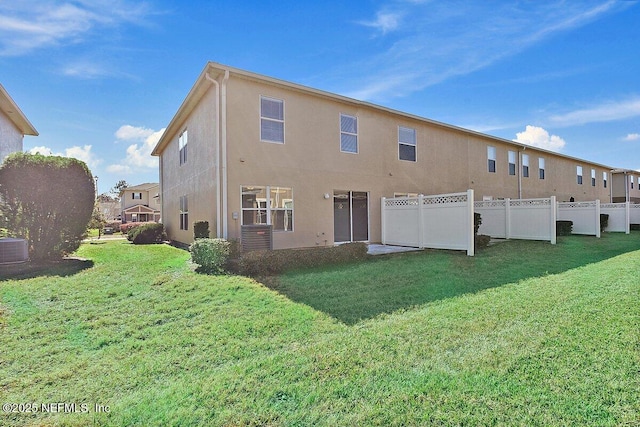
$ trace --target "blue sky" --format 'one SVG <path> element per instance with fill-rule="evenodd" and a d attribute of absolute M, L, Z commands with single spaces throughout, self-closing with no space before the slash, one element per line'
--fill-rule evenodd
<path fill-rule="evenodd" d="M 616 167 L 640 170 L 640 4 L 635 1 L 437 1 L 419 0 L 353 1 L 273 1 L 65 0 L 0 0 L 0 81 L 40 133 L 39 137 L 25 137 L 24 150 L 66 155 L 84 159 L 98 179 L 99 192 L 106 192 L 121 178 L 133 184 L 158 180 L 157 159 L 148 155 L 208 60 L 376 103 L 399 110 Z"/>

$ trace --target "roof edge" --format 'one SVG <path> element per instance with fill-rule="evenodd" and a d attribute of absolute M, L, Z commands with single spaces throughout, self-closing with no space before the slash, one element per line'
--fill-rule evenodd
<path fill-rule="evenodd" d="M 38 132 L 15 102 L 8 93 L 4 87 L 0 83 L 0 108 L 14 124 L 23 134 L 23 135 L 38 136 Z"/>

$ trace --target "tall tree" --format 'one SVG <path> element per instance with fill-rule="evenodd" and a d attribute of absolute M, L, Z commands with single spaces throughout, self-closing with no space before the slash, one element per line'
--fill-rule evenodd
<path fill-rule="evenodd" d="M 116 185 L 109 191 L 114 195 L 117 200 L 119 200 L 121 195 L 124 190 L 125 189 L 129 187 L 129 185 L 126 180 L 121 180 L 116 183 Z"/>
<path fill-rule="evenodd" d="M 8 233 L 15 237 L 22 237 L 28 240 L 31 259 L 38 260 L 59 258 L 76 250 L 79 246 L 84 236 L 93 211 L 95 190 L 93 176 L 84 162 L 71 158 L 23 153 L 14 153 L 8 157 L 0 168 L 0 196 L 3 200 L 2 209 Z"/>

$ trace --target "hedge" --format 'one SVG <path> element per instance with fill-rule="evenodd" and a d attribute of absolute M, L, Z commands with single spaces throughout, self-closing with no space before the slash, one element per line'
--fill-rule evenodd
<path fill-rule="evenodd" d="M 223 239 L 197 238 L 189 248 L 191 255 L 192 262 L 200 267 L 196 271 L 211 274 L 222 273 L 227 262 L 230 252 L 230 242 Z"/>
<path fill-rule="evenodd" d="M 367 258 L 367 244 L 360 242 L 343 244 L 338 246 L 301 249 L 288 249 L 255 251 L 244 253 L 238 258 L 229 262 L 228 269 L 242 275 L 253 276 L 266 276 L 280 274 L 286 271 L 349 263 L 363 260 Z"/>
<path fill-rule="evenodd" d="M 136 227 L 130 229 L 126 238 L 135 244 L 146 244 L 161 243 L 167 238 L 163 224 L 154 222 L 150 223 L 146 223 L 140 226 Z"/>
<path fill-rule="evenodd" d="M 197 239 L 205 238 L 209 238 L 210 236 L 209 223 L 208 221 L 196 221 L 193 225 L 194 238 Z"/>

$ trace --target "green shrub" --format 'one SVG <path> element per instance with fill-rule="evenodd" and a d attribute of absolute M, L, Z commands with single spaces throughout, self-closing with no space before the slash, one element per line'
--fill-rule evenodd
<path fill-rule="evenodd" d="M 609 214 L 600 214 L 600 231 L 603 232 L 607 227 L 608 226 Z"/>
<path fill-rule="evenodd" d="M 194 238 L 196 239 L 205 238 L 209 238 L 210 236 L 209 223 L 208 221 L 197 221 L 193 223 Z"/>
<path fill-rule="evenodd" d="M 573 223 L 572 221 L 564 220 L 559 220 L 557 221 L 556 222 L 556 235 L 558 236 L 562 236 L 571 235 L 572 233 L 572 229 Z"/>
<path fill-rule="evenodd" d="M 213 239 L 207 238 L 201 238 L 195 240 L 189 249 L 191 256 L 192 262 L 199 266 L 197 271 L 210 274 L 215 274 L 224 272 L 224 267 L 230 254 L 230 243 L 226 240 L 217 238 Z"/>
<path fill-rule="evenodd" d="M 241 255 L 239 259 L 232 263 L 231 268 L 239 274 L 251 276 L 268 276 L 282 273 L 286 271 L 332 265 L 344 264 L 367 259 L 367 244 L 359 242 L 330 247 L 299 249 L 286 249 L 248 252 Z"/>
<path fill-rule="evenodd" d="M 140 226 L 130 229 L 127 235 L 128 240 L 135 244 L 145 244 L 162 243 L 166 239 L 166 235 L 164 225 L 160 223 L 147 223 Z"/>

